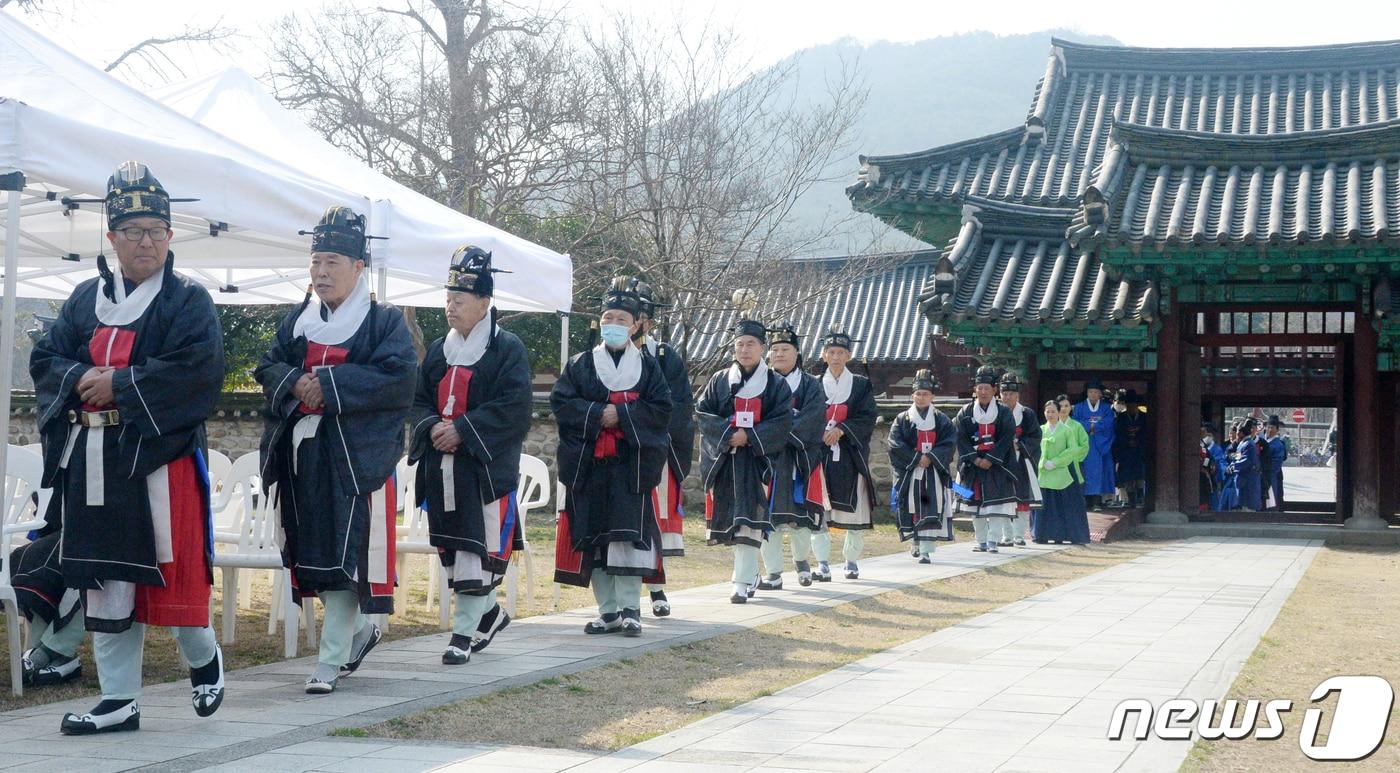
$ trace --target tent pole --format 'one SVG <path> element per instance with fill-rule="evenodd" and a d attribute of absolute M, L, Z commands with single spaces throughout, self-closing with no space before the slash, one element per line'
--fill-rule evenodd
<path fill-rule="evenodd" d="M 6 219 L 6 238 L 4 258 L 4 280 L 3 319 L 0 323 L 0 406 L 0 414 L 3 418 L 5 444 L 0 444 L 0 470 L 6 470 L 8 461 L 8 441 L 11 422 L 11 395 L 15 329 L 21 194 L 24 184 L 24 176 L 20 171 L 6 175 L 0 176 L 0 190 L 8 191 L 8 203 Z"/>
<path fill-rule="evenodd" d="M 569 352 L 569 312 L 558 312 L 561 321 L 560 358 L 559 374 L 561 377 L 568 362 Z"/>

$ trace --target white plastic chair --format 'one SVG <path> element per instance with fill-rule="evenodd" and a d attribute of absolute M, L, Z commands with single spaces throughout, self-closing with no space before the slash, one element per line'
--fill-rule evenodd
<path fill-rule="evenodd" d="M 436 591 L 444 611 L 440 612 L 440 621 L 445 629 L 449 606 L 437 585 L 438 570 L 437 549 L 429 543 L 429 527 L 426 511 L 419 507 L 415 483 L 416 464 L 410 464 L 405 456 L 399 461 L 396 472 L 397 476 L 399 502 L 403 516 L 402 523 L 397 531 L 396 548 L 396 570 L 400 584 L 396 590 L 396 608 L 404 608 L 406 604 L 406 587 L 404 583 L 408 558 L 412 554 L 428 555 L 429 574 L 425 608 L 431 611 Z"/>
<path fill-rule="evenodd" d="M 279 539 L 278 513 L 274 505 L 276 489 L 265 496 L 260 492 L 259 453 L 251 452 L 235 461 L 212 505 L 216 511 L 232 510 L 236 516 L 231 530 L 215 533 L 216 544 L 232 548 L 215 554 L 213 564 L 221 571 L 223 597 L 222 642 L 229 645 L 235 641 L 240 569 L 272 571 L 274 578 L 269 617 L 269 634 L 275 633 L 278 617 L 282 617 L 284 625 L 284 654 L 289 658 L 296 656 L 298 628 L 303 621 L 307 628 L 307 646 L 314 646 L 315 637 L 314 616 L 310 603 L 303 604 L 299 615 L 291 596 L 292 592 L 289 572 L 283 567 Z"/>
<path fill-rule="evenodd" d="M 563 516 L 563 511 L 565 499 L 565 488 L 562 483 L 562 481 L 556 480 L 554 489 L 555 493 L 554 506 L 555 516 L 556 538 L 560 520 Z M 556 581 L 552 585 L 551 609 L 555 611 L 559 610 L 561 589 L 560 583 Z"/>
<path fill-rule="evenodd" d="M 232 467 L 232 461 L 227 455 L 219 451 L 211 449 L 208 452 L 206 460 L 210 481 L 211 492 L 217 492 L 221 490 L 223 482 L 227 479 Z"/>
<path fill-rule="evenodd" d="M 517 511 L 522 535 L 526 535 L 527 516 L 530 511 L 546 504 L 548 500 L 550 477 L 546 464 L 538 458 L 523 453 L 520 459 L 520 474 L 517 491 Z M 517 609 L 519 574 L 517 559 L 522 553 L 525 566 L 526 592 L 527 604 L 534 604 L 534 576 L 532 552 L 527 537 L 523 536 L 522 550 L 514 552 L 505 579 L 507 592 L 506 609 L 511 615 L 516 615 Z"/>
<path fill-rule="evenodd" d="M 6 616 L 12 689 L 12 695 L 23 696 L 22 667 L 21 621 L 15 591 L 12 585 L 9 562 L 13 536 L 17 534 L 22 535 L 46 525 L 42 510 L 34 511 L 32 498 L 39 493 L 44 463 L 39 455 L 18 446 L 10 445 L 7 452 L 3 506 L 3 526 L 0 530 L 0 600 Z"/>
<path fill-rule="evenodd" d="M 40 518 L 46 518 L 48 504 L 52 494 L 52 490 L 48 488 L 40 488 L 38 492 L 38 503 L 37 512 Z M 41 443 L 32 443 L 19 447 L 23 450 L 29 451 L 38 456 L 42 464 L 44 452 Z M 42 477 L 34 479 L 37 485 L 42 479 Z"/>

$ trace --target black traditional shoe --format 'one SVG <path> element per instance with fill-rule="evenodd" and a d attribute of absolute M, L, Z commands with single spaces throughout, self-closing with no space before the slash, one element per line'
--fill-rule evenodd
<path fill-rule="evenodd" d="M 808 587 L 812 585 L 813 579 L 813 575 L 811 571 L 810 566 L 805 560 L 801 562 L 796 562 L 796 567 L 798 574 L 799 585 L 803 587 Z"/>
<path fill-rule="evenodd" d="M 81 661 L 76 657 L 66 656 L 49 649 L 42 644 L 25 652 L 22 658 L 22 680 L 25 687 L 41 687 L 66 683 L 82 677 Z"/>
<path fill-rule="evenodd" d="M 221 648 L 216 645 L 215 656 L 210 662 L 198 668 L 190 668 L 190 678 L 192 686 L 192 703 L 196 714 L 201 717 L 208 717 L 215 713 L 221 705 L 225 692 L 225 682 Z"/>
<path fill-rule="evenodd" d="M 975 552 L 988 552 L 988 543 L 978 543 L 973 546 L 972 550 Z"/>
<path fill-rule="evenodd" d="M 730 600 L 732 604 L 745 604 L 750 596 L 747 585 L 744 583 L 733 583 L 733 593 Z"/>
<path fill-rule="evenodd" d="M 621 614 L 621 631 L 625 637 L 636 637 L 641 635 L 642 631 L 642 627 L 640 621 L 640 609 L 624 609 Z"/>
<path fill-rule="evenodd" d="M 931 564 L 931 560 L 930 556 L 926 555 L 921 555 L 919 559 L 918 563 L 923 564 Z"/>
<path fill-rule="evenodd" d="M 845 566 L 844 575 L 845 579 L 854 580 L 859 578 L 859 570 L 855 561 L 848 561 Z"/>
<path fill-rule="evenodd" d="M 449 645 L 444 652 L 441 660 L 444 665 L 462 665 L 468 663 L 474 650 L 472 637 L 465 636 L 454 632 L 451 637 Z"/>
<path fill-rule="evenodd" d="M 102 700 L 91 712 L 81 715 L 66 713 L 61 724 L 61 733 L 67 735 L 88 735 L 100 733 L 128 731 L 138 730 L 140 725 L 140 712 L 135 700 Z"/>
<path fill-rule="evenodd" d="M 783 588 L 783 580 L 781 574 L 770 574 L 760 579 L 758 586 L 759 590 L 769 591 L 780 590 Z"/>
<path fill-rule="evenodd" d="M 471 652 L 479 652 L 485 649 L 493 640 L 495 635 L 506 628 L 511 623 L 511 618 L 507 612 L 497 604 L 482 619 L 475 633 L 471 636 L 470 643 Z"/>
<path fill-rule="evenodd" d="M 1023 539 L 1017 538 L 1014 542 L 1015 546 L 1021 547 L 1026 546 L 1027 542 Z"/>
<path fill-rule="evenodd" d="M 620 613 L 606 613 L 584 625 L 584 632 L 587 634 L 608 634 L 621 632 L 622 620 Z"/>
<path fill-rule="evenodd" d="M 339 676 L 343 673 L 343 667 L 338 667 L 321 663 L 318 663 L 312 674 L 305 682 L 305 690 L 306 694 L 321 695 L 334 693 Z"/>
<path fill-rule="evenodd" d="M 658 617 L 665 617 L 670 615 L 671 609 L 668 599 L 663 590 L 650 591 L 650 598 L 652 602 L 652 608 L 653 616 Z"/>
<path fill-rule="evenodd" d="M 372 623 L 368 623 L 369 631 L 361 641 L 351 642 L 354 646 L 352 660 L 341 667 L 339 676 L 343 677 L 351 675 L 360 667 L 364 659 L 369 653 L 382 639 L 382 633 L 378 626 Z M 355 639 L 361 639 L 358 631 Z"/>
<path fill-rule="evenodd" d="M 828 561 L 819 562 L 818 569 L 813 572 L 813 578 L 819 582 L 829 582 L 833 579 Z"/>

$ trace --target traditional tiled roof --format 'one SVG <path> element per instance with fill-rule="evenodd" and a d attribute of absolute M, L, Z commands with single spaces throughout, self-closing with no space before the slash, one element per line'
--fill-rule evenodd
<path fill-rule="evenodd" d="M 803 355 L 811 361 L 820 355 L 821 334 L 837 324 L 859 341 L 853 355 L 870 363 L 925 362 L 929 359 L 928 337 L 932 328 L 928 318 L 918 312 L 918 294 L 932 276 L 938 251 L 922 251 L 873 260 L 878 269 L 826 292 L 824 285 L 852 259 L 793 260 L 795 281 L 785 285 L 772 297 L 759 300 L 765 322 L 772 324 L 789 317 L 803 337 Z M 695 322 L 696 330 L 686 348 L 691 360 L 709 356 L 718 347 L 728 346 L 731 336 L 728 329 L 739 316 L 737 311 L 727 309 L 703 313 Z"/>
<path fill-rule="evenodd" d="M 1044 328 L 1118 325 L 1131 328 L 1155 317 L 1155 292 L 1151 281 L 1114 278 L 1092 253 L 1072 245 L 1064 235 L 1074 213 L 1070 209 L 1034 207 L 973 198 L 965 204 L 963 228 L 949 246 L 943 264 L 953 278 L 929 282 L 920 296 L 921 310 L 935 322 L 957 328 L 965 323 L 986 327 L 1029 323 Z"/>
<path fill-rule="evenodd" d="M 1070 232 L 1076 243 L 1087 238 L 1109 246 L 1126 245 L 1135 251 L 1150 247 L 1159 250 L 1177 245 L 1352 244 L 1395 243 L 1400 232 L 1400 121 L 1285 134 L 1249 136 L 1213 134 L 1115 124 L 1109 149 L 1084 196 L 1084 211 Z"/>
<path fill-rule="evenodd" d="M 890 156 L 862 156 L 862 174 L 847 191 L 857 208 L 878 212 L 886 203 L 935 204 L 968 194 L 1038 205 L 1070 205 L 1091 185 L 1092 174 L 1107 154 L 1112 126 L 1124 124 L 1191 132 L 1252 136 L 1351 128 L 1400 120 L 1400 42 L 1293 48 L 1211 49 L 1150 49 L 1084 45 L 1056 39 L 1024 127 L 919 153 Z"/>

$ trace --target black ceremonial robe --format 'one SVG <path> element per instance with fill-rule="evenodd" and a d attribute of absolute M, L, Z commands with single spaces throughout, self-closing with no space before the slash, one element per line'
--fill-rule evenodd
<path fill-rule="evenodd" d="M 956 442 L 952 419 L 931 405 L 922 413 L 912 406 L 893 420 L 888 440 L 888 449 L 892 468 L 895 474 L 893 505 L 901 540 L 952 539 L 949 491 L 952 479 L 952 458 Z M 927 468 L 920 467 L 920 460 L 926 458 L 931 461 Z"/>
<path fill-rule="evenodd" d="M 775 467 L 771 514 L 773 525 L 786 524 L 813 530 L 820 529 L 828 502 L 825 479 L 821 467 L 825 449 L 821 442 L 826 423 L 826 397 L 818 379 L 798 369 L 784 378 L 792 392 L 792 424 L 784 451 L 774 459 Z M 796 379 L 796 389 L 791 388 Z"/>
<path fill-rule="evenodd" d="M 746 378 L 737 364 L 713 374 L 697 405 L 702 437 L 701 472 L 706 495 L 706 516 L 711 544 L 742 544 L 759 547 L 772 526 L 769 514 L 770 493 L 778 458 L 783 454 L 792 425 L 791 393 L 785 380 L 760 362 Z M 748 438 L 748 446 L 731 449 L 728 441 L 742 427 Z"/>
<path fill-rule="evenodd" d="M 170 581 L 186 584 L 192 594 L 177 617 L 157 615 L 140 621 L 160 625 L 207 625 L 207 612 L 194 609 L 201 586 L 205 601 L 212 576 L 208 477 L 203 455 L 206 445 L 204 420 L 214 410 L 224 379 L 223 337 L 209 292 L 174 271 L 174 253 L 169 254 L 158 293 L 134 322 L 111 326 L 101 323 L 95 309 L 98 291 L 112 299 L 111 279 L 98 277 L 79 284 L 44 337 L 35 346 L 30 361 L 44 451 L 43 485 L 54 490 L 46 516 L 49 531 L 62 527 L 61 567 L 68 587 L 93 589 L 108 579 L 166 588 Z M 114 367 L 113 387 L 120 425 L 96 428 L 70 423 L 69 413 L 97 409 L 83 404 L 73 389 L 82 375 L 96 364 Z M 185 538 L 195 545 L 203 541 L 204 567 L 194 567 L 177 581 L 161 559 L 155 522 L 161 516 L 166 527 L 159 532 L 179 552 L 180 535 L 168 529 L 193 522 Z M 132 620 L 115 620 L 104 626 L 90 614 L 89 629 L 122 631 Z M 128 293 L 137 288 L 127 280 Z"/>
<path fill-rule="evenodd" d="M 656 359 L 632 349 L 638 359 L 636 381 L 611 389 L 600 377 L 595 359 L 613 356 L 602 344 L 572 358 L 554 387 L 550 401 L 558 426 L 559 441 L 556 465 L 565 490 L 565 500 L 556 541 L 556 582 L 587 587 L 594 567 L 615 575 L 647 577 L 657 569 L 660 542 L 652 497 L 666 467 L 670 438 L 668 430 L 672 407 L 670 391 Z M 607 404 L 616 406 L 620 421 L 616 428 L 604 428 L 600 420 Z"/>
<path fill-rule="evenodd" d="M 294 334 L 294 325 L 306 302 L 288 314 L 254 374 L 268 401 L 261 446 L 263 490 L 277 484 L 277 500 L 284 537 L 283 561 L 291 571 L 298 597 L 329 590 L 356 590 L 365 614 L 393 612 L 393 539 L 397 505 L 392 477 L 404 447 L 404 427 L 409 418 L 415 389 L 416 358 L 402 313 L 392 305 L 372 302 L 361 324 L 346 341 L 327 346 Z M 291 391 L 300 377 L 314 369 L 319 375 L 326 404 L 319 414 L 306 409 Z M 298 437 L 297 424 L 320 420 L 310 437 Z"/>
<path fill-rule="evenodd" d="M 1016 479 L 1016 495 L 1018 503 L 1034 508 L 1039 508 L 1042 501 L 1042 494 L 1038 484 L 1038 472 L 1041 455 L 1040 451 L 1042 430 L 1035 411 L 1027 406 L 1019 404 L 1012 411 L 1013 421 L 1017 421 L 1015 431 L 1015 449 L 1014 462 L 1010 467 Z"/>
<path fill-rule="evenodd" d="M 494 312 L 480 323 L 495 331 L 480 358 L 469 365 L 451 365 L 443 350 L 446 339 L 437 339 L 428 348 L 419 371 L 409 458 L 416 466 L 415 490 L 420 501 L 426 501 L 430 544 L 438 548 L 443 565 L 451 568 L 452 585 L 457 592 L 483 594 L 497 586 L 505 572 L 522 527 L 516 498 L 522 445 L 530 427 L 532 394 L 530 363 L 523 343 L 515 334 L 495 327 Z M 430 430 L 445 418 L 452 421 L 462 443 L 455 453 L 445 454 L 433 448 Z"/>
<path fill-rule="evenodd" d="M 647 353 L 656 358 L 670 390 L 673 405 L 668 428 L 670 447 L 667 463 L 667 471 L 658 487 L 657 506 L 658 525 L 661 533 L 663 556 L 684 556 L 683 501 L 684 495 L 683 484 L 692 467 L 696 429 L 694 411 L 694 397 L 685 359 L 673 346 L 648 337 L 644 341 Z"/>
<path fill-rule="evenodd" d="M 848 377 L 852 380 L 849 393 L 844 400 L 833 403 L 831 399 L 833 385 L 836 381 L 828 371 L 821 380 L 827 399 L 825 427 L 840 428 L 844 433 L 836 448 L 825 447 L 823 465 L 831 504 L 830 525 L 844 529 L 869 529 L 873 527 L 873 507 L 877 497 L 869 462 L 870 443 L 877 417 L 877 408 L 871 383 L 867 377 L 856 374 L 848 368 L 843 373 L 842 381 Z"/>
<path fill-rule="evenodd" d="M 993 399 L 991 405 L 996 411 L 995 419 L 981 424 L 974 416 L 974 409 L 977 404 L 975 400 L 962 408 L 954 419 L 959 463 L 959 483 L 968 490 L 960 495 L 961 500 L 973 506 L 975 515 L 1014 515 L 1016 496 L 1016 479 L 1011 467 L 1014 460 L 1016 423 L 1011 410 Z M 993 465 L 985 471 L 974 464 L 976 459 L 988 459 Z"/>

